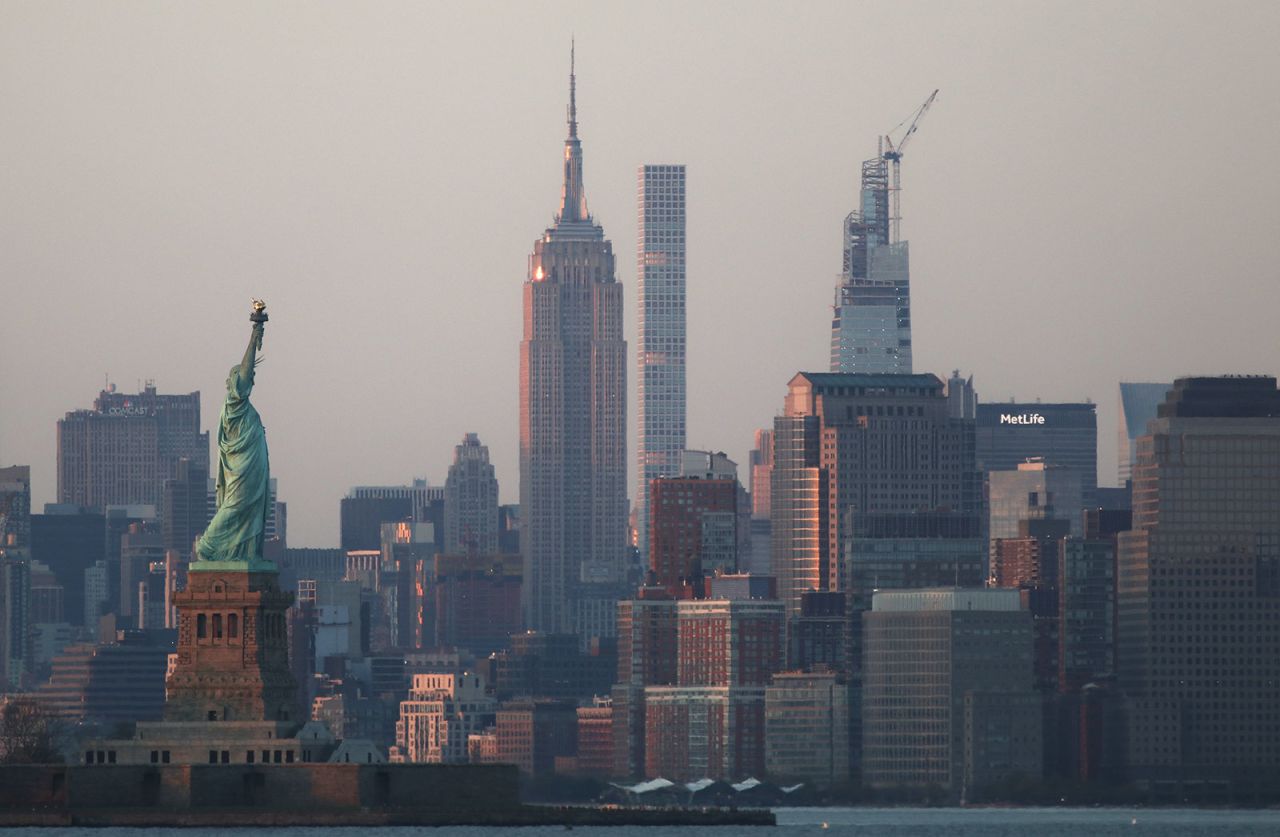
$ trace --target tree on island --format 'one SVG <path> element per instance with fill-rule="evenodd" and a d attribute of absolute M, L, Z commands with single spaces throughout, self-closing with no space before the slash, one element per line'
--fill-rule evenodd
<path fill-rule="evenodd" d="M 64 761 L 61 746 L 68 730 L 62 720 L 50 712 L 48 708 L 33 698 L 18 696 L 9 698 L 0 707 L 0 764 L 41 764 L 60 763 Z"/>

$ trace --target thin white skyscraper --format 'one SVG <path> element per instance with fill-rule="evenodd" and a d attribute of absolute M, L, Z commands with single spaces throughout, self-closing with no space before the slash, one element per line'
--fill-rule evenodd
<path fill-rule="evenodd" d="M 636 503 L 637 544 L 643 563 L 648 563 L 648 519 L 649 485 L 658 476 L 678 476 L 686 440 L 686 176 L 685 165 L 642 165 L 638 171 L 637 291 L 638 295 L 638 443 Z"/>

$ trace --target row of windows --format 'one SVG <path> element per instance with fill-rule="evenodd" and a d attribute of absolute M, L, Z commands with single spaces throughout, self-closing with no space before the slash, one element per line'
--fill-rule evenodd
<path fill-rule="evenodd" d="M 224 625 L 225 625 L 225 638 L 234 639 L 239 637 L 239 615 L 235 613 L 225 614 L 217 613 L 210 615 L 200 612 L 197 616 L 197 639 L 205 639 L 211 637 L 216 640 L 224 638 Z"/>

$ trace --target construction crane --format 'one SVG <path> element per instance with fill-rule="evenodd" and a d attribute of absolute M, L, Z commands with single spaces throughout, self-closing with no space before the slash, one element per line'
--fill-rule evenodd
<path fill-rule="evenodd" d="M 909 118 L 910 124 L 896 145 L 888 134 L 883 139 L 884 149 L 881 154 L 882 158 L 892 163 L 891 196 L 890 220 L 891 224 L 891 242 L 896 243 L 900 241 L 900 224 L 901 220 L 900 205 L 901 182 L 900 177 L 900 163 L 903 151 L 912 135 L 916 132 L 920 122 L 938 95 L 936 88 L 923 104 Z M 898 127 L 907 122 L 905 119 Z"/>

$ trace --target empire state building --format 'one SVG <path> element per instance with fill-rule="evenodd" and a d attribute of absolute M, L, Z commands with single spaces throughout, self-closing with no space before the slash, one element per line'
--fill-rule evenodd
<path fill-rule="evenodd" d="M 610 241 L 588 212 L 583 180 L 583 160 L 576 119 L 576 83 L 571 52 L 570 86 L 561 207 L 553 225 L 535 241 L 523 290 L 523 338 L 520 351 L 520 492 L 524 570 L 523 605 L 526 627 L 537 631 L 577 634 L 584 643 L 593 637 L 614 635 L 616 602 L 624 593 L 626 529 L 625 343 L 623 339 L 622 289 L 615 276 L 615 260 Z"/>

